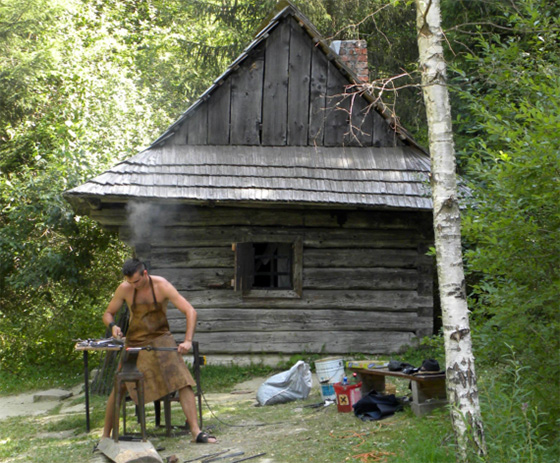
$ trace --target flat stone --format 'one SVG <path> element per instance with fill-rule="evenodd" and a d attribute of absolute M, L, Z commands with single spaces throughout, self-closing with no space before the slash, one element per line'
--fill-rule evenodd
<path fill-rule="evenodd" d="M 74 394 L 70 391 L 59 389 L 49 389 L 51 390 L 42 391 L 37 393 L 33 395 L 33 402 L 50 401 L 59 401 L 64 400 L 72 396 Z"/>
<path fill-rule="evenodd" d="M 84 404 L 77 404 L 75 405 L 64 407 L 60 410 L 60 413 L 65 414 L 72 414 L 85 413 L 85 408 Z"/>
<path fill-rule="evenodd" d="M 107 438 L 102 438 L 99 443 L 97 449 L 111 460 L 117 463 L 163 463 L 163 461 L 152 444 L 148 441 L 144 442 L 122 441 L 115 443 L 113 439 Z"/>

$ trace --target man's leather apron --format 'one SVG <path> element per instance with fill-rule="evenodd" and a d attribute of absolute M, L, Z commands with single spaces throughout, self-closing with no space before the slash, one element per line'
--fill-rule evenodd
<path fill-rule="evenodd" d="M 145 403 L 156 400 L 170 393 L 188 386 L 192 386 L 196 384 L 182 357 L 178 352 L 168 351 L 149 351 L 141 350 L 138 356 L 137 367 L 144 375 L 144 399 Z M 166 309 L 162 304 L 157 302 L 152 280 L 149 276 L 149 281 L 154 303 L 136 304 L 136 288 L 134 291 L 132 305 L 130 312 L 129 326 L 126 336 L 126 345 L 132 347 L 142 347 L 146 346 L 159 347 L 176 347 L 177 345 L 170 331 L 166 315 Z M 127 383 L 128 392 L 137 404 L 137 396 L 133 384 Z"/>

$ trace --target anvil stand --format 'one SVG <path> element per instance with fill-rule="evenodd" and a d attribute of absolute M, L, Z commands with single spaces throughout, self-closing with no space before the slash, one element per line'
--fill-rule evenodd
<path fill-rule="evenodd" d="M 137 366 L 138 352 L 124 350 L 122 356 L 121 364 L 119 370 L 115 376 L 115 400 L 114 407 L 113 438 L 116 444 L 119 440 L 119 425 L 120 419 L 119 415 L 120 407 L 125 395 L 124 390 L 126 382 L 135 382 L 138 400 L 138 413 L 140 422 L 142 439 L 143 443 L 147 441 L 144 399 L 144 378 L 142 373 L 138 370 Z M 126 424 L 125 413 L 123 409 L 123 434 L 126 433 Z M 126 406 L 126 401 L 124 401 L 123 408 Z"/>

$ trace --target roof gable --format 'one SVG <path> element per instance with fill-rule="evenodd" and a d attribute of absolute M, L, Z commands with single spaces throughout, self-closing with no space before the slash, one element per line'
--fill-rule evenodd
<path fill-rule="evenodd" d="M 355 85 L 359 80 L 325 42 L 308 20 L 290 3 L 286 6 L 258 33 L 253 41 L 212 85 L 152 146 L 163 144 L 217 145 L 306 146 L 395 146 L 410 138 L 401 130 L 396 130 L 382 115 L 383 111 L 368 94 L 358 92 Z"/>

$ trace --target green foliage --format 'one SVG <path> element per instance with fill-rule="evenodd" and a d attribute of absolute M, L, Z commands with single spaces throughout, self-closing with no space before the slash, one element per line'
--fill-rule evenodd
<path fill-rule="evenodd" d="M 554 439 L 549 432 L 557 426 L 550 412 L 544 412 L 535 405 L 533 388 L 527 377 L 531 367 L 521 365 L 513 352 L 504 357 L 501 367 L 481 376 L 479 383 L 479 388 L 485 425 L 485 430 L 488 449 L 488 458 L 480 461 L 486 461 L 494 463 L 508 463 L 521 462 L 525 463 L 542 462 L 554 462 L 557 458 L 560 443 Z"/>
<path fill-rule="evenodd" d="M 550 388 L 558 388 L 560 371 L 560 320 L 558 310 L 558 297 L 560 286 L 560 211 L 557 204 L 560 193 L 560 145 L 557 135 L 560 128 L 560 50 L 558 38 L 558 9 L 547 2 L 520 1 L 514 9 L 504 10 L 502 20 L 508 23 L 507 33 L 488 35 L 479 34 L 461 66 L 461 86 L 457 91 L 463 100 L 462 129 L 469 134 L 469 142 L 461 146 L 459 152 L 473 191 L 472 201 L 464 219 L 464 235 L 468 244 L 466 255 L 470 279 L 475 331 L 474 341 L 478 346 L 479 357 L 492 364 L 501 364 L 511 345 L 518 353 L 520 362 L 532 367 L 524 373 L 528 377 L 524 385 L 535 389 L 534 401 L 560 414 L 560 399 L 557 394 L 551 397 Z"/>

